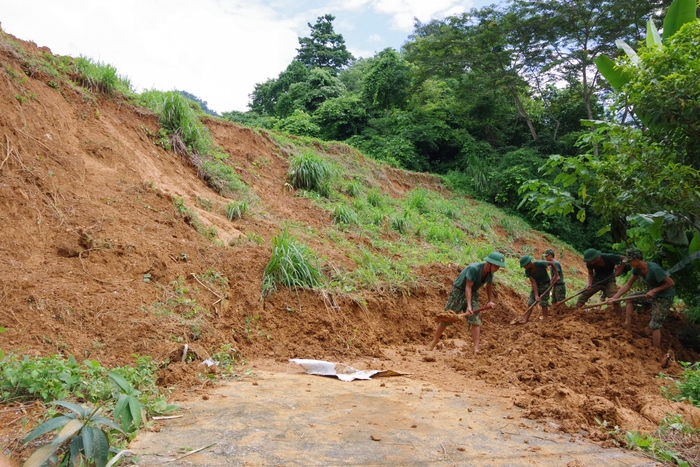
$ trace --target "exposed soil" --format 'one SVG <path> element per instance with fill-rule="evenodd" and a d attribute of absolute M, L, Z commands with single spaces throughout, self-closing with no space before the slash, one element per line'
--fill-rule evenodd
<path fill-rule="evenodd" d="M 409 294 L 380 290 L 364 294 L 365 305 L 347 295 L 282 290 L 261 302 L 261 279 L 270 255 L 271 240 L 287 221 L 311 227 L 305 241 L 333 267 L 353 269 L 354 261 L 315 233 L 330 225 L 329 214 L 284 186 L 290 150 L 274 143 L 268 136 L 217 119 L 205 120 L 216 144 L 230 155 L 230 164 L 259 199 L 245 218 L 230 223 L 216 208 L 228 202 L 206 186 L 184 159 L 155 145 L 150 135 L 159 129 L 157 117 L 118 98 L 93 97 L 64 80 L 57 89 L 51 76 L 33 69 L 27 58 L 50 51 L 18 40 L 19 50 L 7 45 L 12 37 L 4 35 L 0 55 L 0 327 L 8 328 L 0 337 L 0 349 L 31 355 L 61 354 L 98 360 L 105 367 L 133 363 L 133 354 L 150 355 L 158 361 L 172 361 L 159 376 L 163 387 L 176 386 L 175 399 L 194 388 L 207 392 L 209 384 L 198 378 L 199 363 L 225 343 L 233 343 L 245 360 L 305 358 L 342 361 L 370 358 L 385 362 L 388 369 L 407 372 L 439 385 L 467 388 L 476 379 L 482 392 L 512 390 L 513 403 L 533 419 L 549 419 L 564 433 L 586 432 L 593 440 L 610 441 L 595 419 L 626 430 L 652 431 L 667 413 L 680 413 L 696 427 L 700 427 L 700 410 L 662 398 L 658 373 L 679 374 L 678 361 L 697 361 L 699 355 L 681 345 L 677 336 L 686 328 L 681 316 L 672 313 L 662 331 L 663 353 L 651 348 L 647 316 L 639 316 L 630 331 L 621 329 L 622 318 L 600 307 L 589 312 L 565 309 L 551 319 L 514 327 L 510 321 L 524 312 L 526 297 L 498 283 L 497 308 L 484 313 L 482 352 L 474 357 L 466 325 L 449 326 L 437 351 L 424 351 L 436 328 L 435 320 L 462 265 L 433 264 L 418 271 L 420 282 Z M 435 177 L 376 166 L 345 147 L 328 149 L 329 157 L 369 167 L 368 182 L 397 197 L 418 185 L 445 192 Z M 15 461 L 20 456 L 18 443 L 44 409 L 35 405 L 0 407 L 0 447 L 12 449 Z M 194 320 L 154 311 L 154 305 L 173 297 L 171 283 L 181 277 L 190 297 L 208 308 Z M 182 197 L 205 225 L 216 226 L 220 245 L 200 236 L 174 208 L 172 196 Z M 228 278 L 227 288 L 210 290 L 193 275 L 215 270 Z M 527 238 L 528 252 L 540 253 L 552 243 L 545 235 Z M 197 360 L 190 364 L 178 363 L 184 342 L 194 347 Z M 215 210 L 197 208 L 197 199 L 214 200 Z M 511 244 L 509 255 L 520 255 L 524 240 Z M 385 357 L 389 351 L 405 356 L 398 363 Z M 367 239 L 349 232 L 349 241 L 366 243 Z M 385 232 L 386 236 L 401 240 L 397 233 Z"/>

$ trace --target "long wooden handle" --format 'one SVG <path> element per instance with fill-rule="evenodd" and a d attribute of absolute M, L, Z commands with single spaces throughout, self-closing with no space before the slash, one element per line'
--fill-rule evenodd
<path fill-rule="evenodd" d="M 611 303 L 615 303 L 628 300 L 634 300 L 642 297 L 619 297 L 621 298 L 614 299 L 589 305 L 584 306 L 583 308 L 586 309 L 593 308 L 605 305 Z"/>
<path fill-rule="evenodd" d="M 591 285 L 591 288 L 601 284 L 608 281 L 609 280 L 614 277 L 614 273 L 613 275 L 607 277 Z M 584 289 L 577 293 L 569 297 L 564 299 L 563 302 L 566 302 L 573 298 L 574 298 L 584 293 L 588 288 L 584 288 Z"/>

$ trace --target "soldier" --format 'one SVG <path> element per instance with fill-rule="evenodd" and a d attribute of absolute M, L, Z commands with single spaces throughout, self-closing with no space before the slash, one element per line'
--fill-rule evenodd
<path fill-rule="evenodd" d="M 612 254 L 602 253 L 598 250 L 590 248 L 584 251 L 583 261 L 585 262 L 588 272 L 588 282 L 585 290 L 578 299 L 576 304 L 576 308 L 580 308 L 584 306 L 589 299 L 598 292 L 602 291 L 604 298 L 610 298 L 616 294 L 619 290 L 615 279 L 624 271 L 623 256 L 616 254 Z M 622 312 L 618 303 L 613 303 L 612 305 L 614 312 Z"/>
<path fill-rule="evenodd" d="M 555 284 L 560 280 L 554 261 L 534 261 L 532 256 L 527 255 L 520 258 L 520 264 L 525 270 L 525 275 L 529 278 L 531 286 L 531 292 L 528 301 L 528 307 L 538 302 L 541 306 L 543 319 L 548 317 L 549 298 L 550 294 L 549 290 L 551 282 Z M 519 322 L 521 324 L 527 323 L 534 307 L 530 308 Z M 553 274 L 551 280 L 548 271 L 550 267 Z"/>
<path fill-rule="evenodd" d="M 505 258 L 503 254 L 496 252 L 492 252 L 484 258 L 484 262 L 475 262 L 464 268 L 453 284 L 453 289 L 448 298 L 444 310 L 451 310 L 457 313 L 465 313 L 467 322 L 470 326 L 472 335 L 475 355 L 479 351 L 481 319 L 480 312 L 474 313 L 473 310 L 478 308 L 478 290 L 486 284 L 487 301 L 487 307 L 491 308 L 495 305 L 493 297 L 493 274 L 505 265 Z M 440 323 L 428 350 L 432 350 L 437 344 L 448 324 Z"/>
<path fill-rule="evenodd" d="M 629 279 L 610 300 L 617 299 L 629 290 L 636 280 L 640 279 L 647 285 L 647 290 L 628 294 L 627 297 L 636 297 L 626 301 L 626 309 L 624 326 L 628 327 L 631 323 L 632 312 L 636 303 L 642 303 L 645 309 L 651 309 L 651 320 L 648 325 L 652 330 L 652 343 L 654 347 L 660 348 L 661 338 L 660 330 L 664 321 L 669 313 L 675 297 L 674 281 L 662 267 L 656 263 L 644 261 L 643 253 L 639 249 L 631 248 L 626 251 L 627 259 L 632 267 L 632 273 Z"/>

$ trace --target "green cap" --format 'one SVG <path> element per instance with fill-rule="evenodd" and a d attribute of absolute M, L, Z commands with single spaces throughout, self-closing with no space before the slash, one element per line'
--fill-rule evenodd
<path fill-rule="evenodd" d="M 505 267 L 505 258 L 503 254 L 496 252 L 491 252 L 488 256 L 483 259 L 485 261 L 500 267 Z"/>
<path fill-rule="evenodd" d="M 588 249 L 584 251 L 583 259 L 586 263 L 590 262 L 594 260 L 599 256 L 601 255 L 601 251 L 591 248 Z"/>
<path fill-rule="evenodd" d="M 528 255 L 527 255 L 520 257 L 520 265 L 521 267 L 525 267 L 528 264 L 533 260 L 533 257 Z"/>
<path fill-rule="evenodd" d="M 628 261 L 631 260 L 643 260 L 644 256 L 641 250 L 636 248 L 630 248 L 626 250 L 626 256 Z"/>
<path fill-rule="evenodd" d="M 544 253 L 546 255 L 544 256 L 551 255 L 553 258 L 555 255 L 555 254 L 554 250 L 550 248 L 551 249 L 546 249 Z"/>

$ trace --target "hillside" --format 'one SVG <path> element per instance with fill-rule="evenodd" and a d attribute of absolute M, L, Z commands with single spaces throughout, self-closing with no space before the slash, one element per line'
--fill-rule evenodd
<path fill-rule="evenodd" d="M 155 144 L 159 128 L 158 115 L 121 97 L 96 93 L 47 73 L 41 64 L 51 61 L 50 51 L 0 33 L 0 294 L 0 348 L 7 352 L 37 356 L 56 354 L 97 360 L 105 367 L 132 363 L 135 355 L 149 355 L 162 364 L 160 384 L 181 390 L 201 386 L 198 362 L 228 345 L 236 349 L 236 359 L 249 361 L 312 358 L 346 362 L 385 357 L 386 348 L 401 353 L 405 370 L 422 379 L 467 386 L 473 378 L 512 392 L 514 404 L 527 409 L 532 418 L 553 418 L 561 429 L 572 434 L 584 429 L 594 438 L 606 439 L 595 418 L 626 429 L 653 430 L 667 412 L 680 413 L 700 428 L 700 414 L 690 406 L 667 402 L 660 394 L 658 372 L 680 373 L 680 366 L 649 346 L 648 317 L 640 316 L 629 333 L 608 310 L 575 311 L 569 308 L 551 319 L 514 327 L 508 323 L 526 310 L 526 283 L 516 259 L 523 254 L 538 255 L 554 245 L 564 266 L 570 293 L 582 287 L 581 257 L 561 240 L 546 237 L 491 207 L 448 191 L 437 177 L 380 166 L 347 146 L 295 139 L 254 131 L 218 119 L 202 118 L 213 139 L 245 186 L 250 208 L 244 217 L 230 221 L 221 211 L 230 200 L 211 190 L 188 160 Z M 421 192 L 430 206 L 446 206 L 459 235 L 441 242 L 425 233 L 436 224 L 418 208 L 411 218 L 414 226 L 424 226 L 424 232 L 392 230 L 386 214 L 375 227 L 333 224 L 332 203 L 286 185 L 290 157 L 311 150 L 340 168 L 335 202 L 353 202 L 345 187 L 358 180 L 364 193 L 378 193 L 386 206 L 398 206 Z M 481 258 L 494 248 L 507 255 L 507 269 L 496 274 L 498 307 L 484 315 L 482 352 L 474 357 L 466 326 L 453 326 L 445 333 L 443 350 L 424 351 L 435 330 L 434 314 L 442 309 L 453 281 L 463 266 Z M 263 273 L 271 257 L 272 239 L 286 229 L 319 256 L 328 285 L 317 290 L 286 290 L 261 297 Z M 698 355 L 680 345 L 677 334 L 683 327 L 681 315 L 672 315 L 663 330 L 662 342 L 680 361 L 697 361 Z M 26 431 L 9 411 L 0 413 L 0 436 L 13 451 Z M 184 343 L 195 352 L 192 364 L 180 363 Z M 372 280 L 356 272 L 369 269 L 383 267 Z"/>

